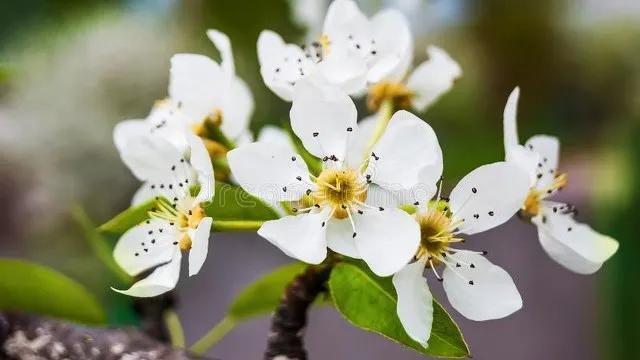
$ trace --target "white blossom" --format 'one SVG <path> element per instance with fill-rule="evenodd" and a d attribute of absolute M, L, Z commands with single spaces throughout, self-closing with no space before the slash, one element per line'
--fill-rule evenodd
<path fill-rule="evenodd" d="M 516 87 L 509 97 L 504 110 L 504 140 L 506 160 L 519 166 L 530 178 L 530 187 L 522 206 L 522 212 L 524 216 L 531 218 L 531 222 L 537 226 L 540 243 L 550 257 L 568 269 L 577 273 L 588 274 L 596 272 L 608 258 L 614 255 L 620 245 L 612 238 L 597 232 L 587 225 L 576 222 L 574 216 L 576 212 L 574 206 L 549 200 L 547 199 L 566 185 L 568 180 L 567 173 L 558 173 L 559 157 L 559 140 L 555 137 L 544 135 L 535 135 L 525 142 L 524 146 L 519 144 L 516 121 L 517 105 L 520 89 Z"/>

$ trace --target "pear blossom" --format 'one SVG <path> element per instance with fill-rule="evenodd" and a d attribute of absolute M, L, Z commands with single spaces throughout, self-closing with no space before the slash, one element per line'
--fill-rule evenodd
<path fill-rule="evenodd" d="M 450 57 L 448 53 L 436 46 L 429 46 L 426 51 L 428 59 L 416 67 L 411 74 L 407 74 L 407 68 L 402 72 L 391 73 L 370 84 L 368 98 L 368 107 L 373 110 L 377 110 L 385 100 L 389 100 L 397 108 L 414 108 L 420 112 L 424 111 L 444 94 L 450 90 L 457 79 L 462 76 L 462 71 L 458 63 Z M 407 63 L 411 64 L 412 56 Z"/>
<path fill-rule="evenodd" d="M 442 282 L 446 295 L 453 308 L 468 319 L 479 321 L 502 318 L 511 314 L 521 308 L 522 300 L 513 280 L 505 270 L 486 259 L 486 252 L 459 249 L 459 245 L 465 241 L 461 234 L 476 234 L 498 226 L 506 221 L 516 213 L 524 199 L 529 179 L 514 165 L 503 161 L 478 167 L 464 177 L 453 189 L 448 200 L 441 200 L 439 196 L 427 205 L 418 207 L 415 217 L 420 229 L 420 244 L 414 261 L 394 275 L 392 281 L 397 293 L 397 314 L 409 337 L 426 347 L 430 336 L 433 318 L 432 297 L 425 276 L 426 269 L 433 273 L 436 279 Z M 438 273 L 437 267 L 443 268 L 442 273 Z"/>
<path fill-rule="evenodd" d="M 204 212 L 204 205 L 213 199 L 214 185 L 214 174 L 210 158 L 201 139 L 191 133 L 186 136 L 188 146 L 186 154 L 166 140 L 159 137 L 148 136 L 131 139 L 123 148 L 122 159 L 138 177 L 144 180 L 144 184 L 135 196 L 142 200 L 156 199 L 156 205 L 148 214 L 148 219 L 124 233 L 120 238 L 114 249 L 114 259 L 130 276 L 136 276 L 146 271 L 153 270 L 150 274 L 126 290 L 114 290 L 130 296 L 143 297 L 156 296 L 174 288 L 179 277 L 182 252 L 188 252 L 189 262 L 189 276 L 197 274 L 202 266 L 207 256 L 209 235 L 213 220 Z"/>
<path fill-rule="evenodd" d="M 235 73 L 235 67 L 230 40 L 225 34 L 215 30 L 208 30 L 207 35 L 221 54 L 221 62 L 218 63 L 206 56 L 195 54 L 176 54 L 171 59 L 170 79 L 168 89 L 169 97 L 156 103 L 148 117 L 141 120 L 127 120 L 120 123 L 114 128 L 114 141 L 119 150 L 132 138 L 146 135 L 159 136 L 169 141 L 180 149 L 185 149 L 187 145 L 186 134 L 193 132 L 200 136 L 205 134 L 205 123 L 220 127 L 221 131 L 230 139 L 242 142 L 250 135 L 248 128 L 249 120 L 254 108 L 254 101 L 249 88 Z M 207 146 L 212 146 L 208 140 Z"/>
<path fill-rule="evenodd" d="M 529 219 L 537 227 L 539 240 L 543 248 L 552 259 L 571 271 L 582 274 L 590 274 L 595 272 L 617 251 L 619 244 L 615 239 L 597 232 L 587 225 L 579 223 L 574 219 L 576 212 L 573 206 L 547 199 L 567 184 L 568 178 L 566 173 L 558 173 L 559 157 L 559 140 L 555 137 L 544 135 L 536 135 L 527 140 L 523 146 L 519 144 L 516 121 L 517 105 L 520 89 L 516 87 L 510 95 L 504 109 L 504 141 L 506 160 L 517 165 L 529 176 L 530 185 L 520 213 L 525 218 Z"/>
<path fill-rule="evenodd" d="M 397 204 L 425 194 L 434 195 L 436 187 L 420 188 L 420 184 L 434 184 L 441 172 L 441 151 L 435 134 L 429 125 L 404 110 L 394 114 L 386 131 L 368 153 L 367 141 L 362 139 L 356 122 L 357 114 L 354 103 L 347 94 L 325 84 L 304 80 L 296 86 L 290 116 L 293 130 L 308 151 L 323 160 L 323 170 L 316 176 L 311 174 L 302 158 L 288 146 L 277 142 L 257 142 L 238 147 L 228 153 L 229 164 L 238 182 L 247 192 L 268 202 L 280 201 L 289 203 L 293 214 L 263 224 L 257 233 L 290 256 L 310 264 L 318 264 L 327 257 L 327 248 L 344 255 L 363 259 L 375 274 L 388 277 L 409 262 L 419 245 L 419 227 L 409 214 L 397 208 Z"/>
<path fill-rule="evenodd" d="M 319 38 L 306 47 L 285 43 L 283 39 L 273 31 L 265 30 L 259 36 L 257 48 L 261 74 L 267 87 L 284 100 L 292 101 L 294 85 L 301 79 L 312 74 L 316 74 L 330 84 L 338 87 L 350 94 L 355 95 L 363 92 L 369 82 L 376 82 L 383 78 L 392 74 L 404 73 L 411 60 L 413 49 L 412 36 L 406 19 L 399 11 L 391 9 L 382 10 L 369 19 L 362 13 L 355 2 L 351 0 L 335 0 L 329 6 Z"/>

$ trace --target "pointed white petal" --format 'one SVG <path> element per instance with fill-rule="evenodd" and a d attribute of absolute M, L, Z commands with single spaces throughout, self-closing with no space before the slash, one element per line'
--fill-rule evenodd
<path fill-rule="evenodd" d="M 190 233 L 190 235 L 192 242 L 192 247 L 189 253 L 189 276 L 193 276 L 199 272 L 207 257 L 210 234 L 213 219 L 210 217 L 205 217 L 200 222 L 195 230 Z"/>
<path fill-rule="evenodd" d="M 372 47 L 368 56 L 371 62 L 368 74 L 368 81 L 374 83 L 382 80 L 399 81 L 403 78 L 413 59 L 413 41 L 408 22 L 404 16 L 400 11 L 393 9 L 385 9 L 376 14 L 371 20 L 372 36 L 375 42 Z"/>
<path fill-rule="evenodd" d="M 321 158 L 334 155 L 340 160 L 344 160 L 349 136 L 357 130 L 357 113 L 355 105 L 349 96 L 334 87 L 328 86 L 305 78 L 297 84 L 290 113 L 291 125 L 294 132 L 301 140 L 307 150 L 312 154 Z"/>
<path fill-rule="evenodd" d="M 455 263 L 443 270 L 443 287 L 452 306 L 466 318 L 476 321 L 482 321 L 503 318 L 522 308 L 522 299 L 510 275 L 503 269 L 491 263 L 483 256 L 471 252 L 460 250 L 448 260 L 456 261 L 462 266 L 456 267 Z"/>
<path fill-rule="evenodd" d="M 538 189 L 542 189 L 548 186 L 552 183 L 559 164 L 559 140 L 555 137 L 544 135 L 535 135 L 528 140 L 525 144 L 526 148 L 538 154 L 540 161 L 540 165 L 537 169 L 537 179 L 536 186 Z"/>
<path fill-rule="evenodd" d="M 260 71 L 265 85 L 281 98 L 286 101 L 291 101 L 293 97 L 293 87 L 301 78 L 307 74 L 312 72 L 315 65 L 308 59 L 301 48 L 292 44 L 286 44 L 279 35 L 269 30 L 265 30 L 260 33 L 257 44 L 258 57 L 260 65 Z"/>
<path fill-rule="evenodd" d="M 454 219 L 462 222 L 459 228 L 463 233 L 472 234 L 493 228 L 507 221 L 521 208 L 529 189 L 529 179 L 526 173 L 520 170 L 519 166 L 506 162 L 498 162 L 480 166 L 465 176 L 452 191 L 450 197 L 450 206 Z"/>
<path fill-rule="evenodd" d="M 231 79 L 216 62 L 206 56 L 195 54 L 176 54 L 171 59 L 171 65 L 169 89 L 170 98 L 187 116 L 192 123 L 198 123 L 202 121 L 216 109 L 221 109 L 224 104 L 225 96 L 229 91 Z"/>
<path fill-rule="evenodd" d="M 187 137 L 190 148 L 190 164 L 196 172 L 200 186 L 200 190 L 197 196 L 197 200 L 200 202 L 207 202 L 212 200 L 215 192 L 215 183 L 214 172 L 210 156 L 204 145 L 203 141 L 198 137 L 192 134 L 188 134 Z"/>
<path fill-rule="evenodd" d="M 371 181 L 389 190 L 410 189 L 423 185 L 435 186 L 442 173 L 442 153 L 435 133 L 429 125 L 411 113 L 401 110 L 393 115 L 386 130 L 373 149 L 369 161 L 369 165 L 365 173 L 371 175 Z M 428 167 L 428 172 L 422 171 Z"/>
<path fill-rule="evenodd" d="M 427 347 L 431 332 L 433 317 L 433 298 L 423 274 L 425 267 L 425 261 L 422 259 L 407 265 L 392 277 L 393 284 L 396 290 L 398 300 L 397 307 L 397 314 L 405 330 L 410 337 L 425 347 Z"/>
<path fill-rule="evenodd" d="M 598 270 L 606 260 L 615 254 L 619 246 L 618 242 L 612 238 L 597 232 L 587 225 L 576 222 L 570 214 L 563 213 L 561 207 L 564 204 L 544 202 L 541 215 L 531 219 L 538 227 L 538 233 L 541 244 L 550 257 L 568 269 L 581 274 L 590 274 Z"/>
<path fill-rule="evenodd" d="M 301 156 L 295 153 L 291 149 L 279 144 L 271 143 L 256 142 L 238 147 L 227 154 L 229 165 L 236 180 L 247 192 L 270 203 L 277 201 L 292 201 L 299 200 L 309 188 L 314 191 L 315 187 L 310 179 L 307 166 Z"/>
<path fill-rule="evenodd" d="M 442 95 L 450 90 L 453 85 L 454 81 L 462 75 L 462 71 L 459 65 L 443 50 L 434 46 L 430 46 L 427 50 L 429 59 L 418 66 L 409 77 L 407 83 L 408 88 L 416 94 L 413 100 L 414 107 L 419 111 L 423 111 L 434 102 Z"/>
<path fill-rule="evenodd" d="M 381 276 L 389 276 L 403 268 L 412 258 L 416 252 L 420 241 L 420 231 L 417 222 L 408 214 L 401 210 L 393 208 L 384 208 L 384 210 L 366 210 L 361 214 L 355 213 L 354 218 L 356 231 L 355 242 L 358 253 L 376 275 Z"/>
<path fill-rule="evenodd" d="M 519 144 L 517 128 L 517 108 L 520 91 L 519 87 L 515 87 L 509 96 L 504 109 L 503 116 L 503 123 L 504 141 L 505 155 L 507 155 L 510 148 Z"/>
<path fill-rule="evenodd" d="M 154 219 L 150 219 L 130 229 L 121 236 L 116 245 L 113 252 L 114 258 L 118 265 L 129 274 L 134 276 L 146 270 L 164 262 L 169 261 L 175 248 L 173 242 L 178 241 L 181 235 L 168 221 Z"/>
<path fill-rule="evenodd" d="M 356 247 L 353 235 L 354 230 L 349 219 L 330 219 L 327 223 L 327 246 L 332 250 L 340 254 L 354 258 L 359 259 L 360 256 Z"/>
<path fill-rule="evenodd" d="M 328 216 L 328 209 L 324 209 L 315 213 L 307 213 L 294 216 L 287 216 L 277 220 L 269 221 L 265 222 L 258 231 L 258 234 L 279 248 L 286 254 L 301 261 L 312 264 L 319 264 L 326 258 L 327 250 L 326 230 L 327 228 L 326 223 Z"/>
<path fill-rule="evenodd" d="M 217 30 L 213 29 L 209 29 L 207 32 L 208 37 L 213 43 L 220 53 L 221 59 L 221 65 L 224 71 L 229 75 L 233 76 L 235 73 L 235 68 L 233 54 L 232 50 L 231 43 L 227 35 Z"/>
<path fill-rule="evenodd" d="M 251 116 L 254 110 L 254 101 L 250 90 L 246 83 L 238 77 L 234 77 L 231 82 L 229 93 L 222 111 L 223 116 L 222 123 L 220 127 L 224 134 L 228 137 L 235 140 L 244 133 L 248 131 L 248 127 Z"/>
<path fill-rule="evenodd" d="M 134 284 L 127 290 L 112 289 L 115 291 L 127 295 L 137 297 L 151 297 L 156 296 L 171 290 L 175 287 L 179 278 L 181 261 L 181 254 L 179 250 L 174 249 L 173 256 L 169 262 L 156 268 L 150 275 Z"/>
<path fill-rule="evenodd" d="M 515 145 L 507 150 L 505 161 L 516 165 L 529 176 L 529 185 L 534 186 L 538 180 L 537 176 L 540 162 L 540 158 L 538 154 L 527 149 L 521 145 Z"/>

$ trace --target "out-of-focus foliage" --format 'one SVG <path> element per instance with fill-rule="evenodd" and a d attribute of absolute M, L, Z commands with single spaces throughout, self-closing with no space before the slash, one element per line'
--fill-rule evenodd
<path fill-rule="evenodd" d="M 0 279 L 0 310 L 15 310 L 28 312 L 71 320 L 89 324 L 103 324 L 106 319 L 106 314 L 94 297 L 82 286 L 66 276 L 49 268 L 39 265 L 24 261 L 11 259 L 0 259 L 0 273 L 4 275 Z"/>

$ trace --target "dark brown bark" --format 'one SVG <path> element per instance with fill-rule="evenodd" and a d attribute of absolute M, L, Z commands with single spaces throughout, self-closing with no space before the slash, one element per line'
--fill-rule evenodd
<path fill-rule="evenodd" d="M 272 317 L 270 332 L 268 338 L 267 348 L 263 359 L 269 360 L 274 359 L 306 360 L 307 356 L 303 339 L 307 318 L 308 309 L 315 300 L 318 295 L 326 291 L 326 285 L 332 266 L 327 266 L 308 267 L 305 272 L 295 277 L 292 282 L 288 285 L 282 298 Z"/>
<path fill-rule="evenodd" d="M 151 360 L 156 359 L 195 359 L 181 350 L 172 347 L 151 337 L 138 329 L 132 328 L 115 329 L 111 328 L 92 328 L 38 316 L 15 313 L 0 313 L 0 359 L 38 360 L 43 359 L 95 360 L 138 359 Z"/>

